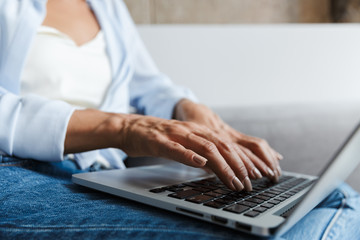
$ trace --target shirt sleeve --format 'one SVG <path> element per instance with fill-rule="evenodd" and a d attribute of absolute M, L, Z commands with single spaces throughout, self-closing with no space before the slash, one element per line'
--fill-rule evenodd
<path fill-rule="evenodd" d="M 75 108 L 64 102 L 50 100 L 34 95 L 30 95 L 25 97 L 21 97 L 11 93 L 0 87 L 0 150 L 8 155 L 30 159 L 36 159 L 42 161 L 59 161 L 63 160 L 64 144 L 68 122 Z"/>
<path fill-rule="evenodd" d="M 128 35 L 128 40 L 131 46 L 128 52 L 132 61 L 133 75 L 129 85 L 130 99 L 130 105 L 137 109 L 138 113 L 159 117 L 167 119 L 171 119 L 174 107 L 179 100 L 186 98 L 193 101 L 197 101 L 196 97 L 189 89 L 176 85 L 165 75 L 159 71 L 141 39 L 131 18 L 124 3 L 124 11 L 123 16 Z"/>

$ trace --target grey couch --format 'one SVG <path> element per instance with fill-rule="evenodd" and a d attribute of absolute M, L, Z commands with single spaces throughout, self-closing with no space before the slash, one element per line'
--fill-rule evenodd
<path fill-rule="evenodd" d="M 310 174 L 318 174 L 360 119 L 360 104 L 353 103 L 349 104 L 341 104 L 286 105 L 276 106 L 246 107 L 218 108 L 214 110 L 229 124 L 236 129 L 247 134 L 264 138 L 285 157 L 281 164 L 283 170 L 294 171 Z M 360 167 L 357 167 L 349 178 L 348 183 L 359 192 L 360 190 Z M 135 166 L 167 162 L 167 160 L 140 159 L 133 159 L 127 162 L 129 166 Z M 343 166 L 346 167 L 354 167 L 352 166 Z"/>

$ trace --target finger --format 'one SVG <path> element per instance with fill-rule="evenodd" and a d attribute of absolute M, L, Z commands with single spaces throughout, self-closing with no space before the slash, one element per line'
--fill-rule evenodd
<path fill-rule="evenodd" d="M 278 160 L 283 160 L 284 158 L 280 153 L 276 151 L 272 148 L 271 149 L 276 157 L 277 157 Z"/>
<path fill-rule="evenodd" d="M 275 175 L 276 176 L 272 179 L 276 182 L 278 182 L 279 178 L 281 174 L 281 172 L 278 160 L 277 159 L 272 153 L 269 149 L 264 149 L 264 151 L 266 151 L 267 156 L 270 156 L 270 158 L 267 158 L 271 161 L 270 165 L 271 163 L 271 168 Z"/>
<path fill-rule="evenodd" d="M 282 156 L 272 149 L 265 140 L 242 134 L 231 128 L 228 130 L 233 139 L 235 141 L 249 149 L 257 155 L 257 159 L 261 158 L 268 166 L 267 169 L 267 176 L 271 175 L 269 177 L 276 181 L 281 174 L 281 169 L 279 165 L 278 161 Z M 274 173 L 275 177 L 271 177 Z"/>
<path fill-rule="evenodd" d="M 277 156 L 271 147 L 268 148 L 270 149 L 268 149 L 273 158 L 274 160 L 275 158 L 276 174 L 279 178 L 280 177 L 282 173 L 280 166 L 279 161 Z"/>
<path fill-rule="evenodd" d="M 279 161 L 279 155 L 274 149 L 269 146 L 269 148 L 268 149 L 275 160 L 276 166 L 276 172 L 279 177 L 282 175 L 282 172 Z"/>
<path fill-rule="evenodd" d="M 206 165 L 206 166 L 212 169 L 212 170 L 226 186 L 233 190 L 241 191 L 244 187 L 241 182 L 235 174 L 233 170 L 225 160 L 214 143 L 202 137 L 198 136 L 194 134 L 189 134 L 185 139 L 179 140 L 185 147 L 190 149 L 209 160 Z"/>
<path fill-rule="evenodd" d="M 246 136 L 246 138 L 244 139 L 239 140 L 240 144 L 251 150 L 255 155 L 266 163 L 271 169 L 275 174 L 277 178 L 278 176 L 277 172 L 278 172 L 277 166 L 278 168 L 278 161 L 272 154 L 270 150 L 270 146 L 268 144 L 264 139 Z"/>
<path fill-rule="evenodd" d="M 187 165 L 194 167 L 203 167 L 206 165 L 207 161 L 208 160 L 191 150 L 187 149 L 183 146 L 180 144 L 176 142 L 167 140 L 165 138 L 160 141 L 161 146 L 159 149 L 159 156 L 171 159 L 184 164 Z"/>
<path fill-rule="evenodd" d="M 263 175 L 269 178 L 269 179 L 276 180 L 276 176 L 272 169 L 270 168 L 260 159 L 248 149 L 244 147 L 240 146 L 240 147 L 246 154 L 254 164 L 260 171 L 262 174 Z"/>
<path fill-rule="evenodd" d="M 262 178 L 262 174 L 261 173 L 256 167 L 249 157 L 248 155 L 250 155 L 243 150 L 247 150 L 246 148 L 242 148 L 238 145 L 235 145 L 235 149 L 240 157 L 244 163 L 245 167 L 246 167 L 250 177 L 253 179 L 258 179 Z M 266 166 L 264 163 L 263 164 Z"/>
<path fill-rule="evenodd" d="M 218 151 L 219 152 L 226 163 L 232 169 L 236 176 L 240 180 L 247 191 L 251 191 L 252 189 L 251 181 L 250 181 L 247 170 L 242 160 L 237 153 L 234 148 L 234 144 L 231 143 L 223 140 L 218 137 L 218 136 L 211 132 L 202 132 L 194 134 L 195 137 L 201 138 L 211 142 L 215 145 Z"/>

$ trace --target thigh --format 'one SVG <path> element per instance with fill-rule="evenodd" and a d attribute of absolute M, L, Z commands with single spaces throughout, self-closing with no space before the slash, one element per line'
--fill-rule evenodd
<path fill-rule="evenodd" d="M 201 239 L 257 239 L 257 238 L 218 226 L 156 208 L 148 206 L 76 185 L 71 182 L 70 178 L 55 171 L 46 172 L 43 163 L 31 162 L 25 166 L 13 166 L 0 167 L 0 202 L 2 202 L 0 214 L 0 239 L 52 238 L 57 239 L 82 238 L 91 239 Z"/>

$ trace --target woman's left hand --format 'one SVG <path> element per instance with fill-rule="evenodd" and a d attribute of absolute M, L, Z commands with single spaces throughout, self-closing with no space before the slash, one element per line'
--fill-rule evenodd
<path fill-rule="evenodd" d="M 195 122 L 195 123 L 203 125 L 211 129 L 224 138 L 233 142 L 235 148 L 240 157 L 243 161 L 248 171 L 251 178 L 256 179 L 266 176 L 276 182 L 281 174 L 279 162 L 283 157 L 268 144 L 266 140 L 259 138 L 246 135 L 237 131 L 222 121 L 222 119 L 210 109 L 204 105 L 195 103 L 186 99 L 182 99 L 176 106 L 174 112 L 174 118 L 178 120 Z"/>

